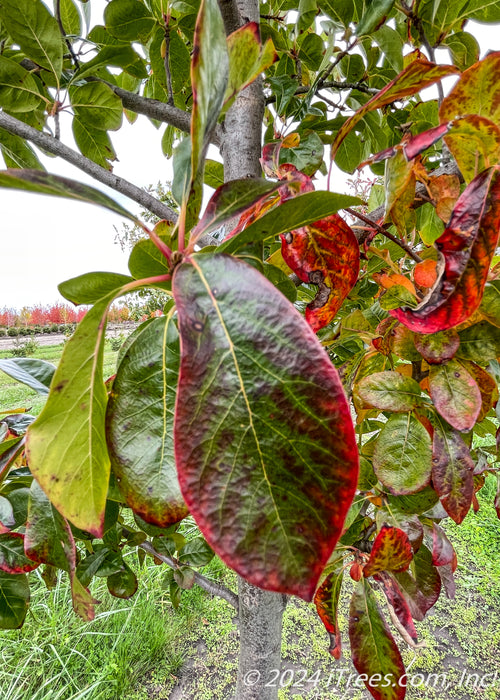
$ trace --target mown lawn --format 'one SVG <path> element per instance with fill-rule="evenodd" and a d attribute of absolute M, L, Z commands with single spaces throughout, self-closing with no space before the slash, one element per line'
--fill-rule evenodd
<path fill-rule="evenodd" d="M 67 576 L 62 574 L 55 589 L 48 592 L 38 571 L 31 573 L 32 601 L 26 622 L 22 630 L 0 632 L 0 700 L 163 700 L 225 700 L 233 697 L 238 651 L 238 633 L 233 610 L 226 602 L 212 598 L 198 588 L 183 592 L 180 608 L 175 611 L 162 585 L 165 569 L 148 558 L 141 568 L 133 551 L 126 558 L 140 579 L 138 593 L 128 602 L 109 596 L 104 579 L 95 580 L 90 589 L 100 602 L 94 622 L 84 624 L 72 613 Z M 428 700 L 481 698 L 495 700 L 500 696 L 500 678 L 495 686 L 476 690 L 468 674 L 495 673 L 500 653 L 500 523 L 492 506 L 497 482 L 491 475 L 479 496 L 480 512 L 470 512 L 460 527 L 448 520 L 445 528 L 458 553 L 457 594 L 452 602 L 443 595 L 425 621 L 416 625 L 423 646 L 415 651 L 401 644 L 409 674 L 408 700 Z M 329 656 L 327 636 L 311 605 L 296 600 L 290 601 L 285 614 L 281 677 L 280 699 L 370 698 L 366 690 L 353 687 L 347 676 L 355 671 L 349 659 L 347 636 L 350 580 L 346 582 L 340 619 L 345 651 L 337 663 Z M 38 414 L 44 401 L 33 392 L 0 373 L 0 410 L 24 406 Z M 202 572 L 236 589 L 235 577 L 217 558 Z M 62 347 L 43 347 L 34 355 L 57 364 Z M 105 376 L 113 374 L 117 355 L 106 345 Z M 429 675 L 446 673 L 446 690 L 441 683 L 426 685 Z M 194 527 L 188 518 L 184 526 L 191 536 Z"/>

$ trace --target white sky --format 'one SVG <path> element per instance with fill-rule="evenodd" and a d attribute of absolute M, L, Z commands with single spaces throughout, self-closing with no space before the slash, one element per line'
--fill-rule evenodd
<path fill-rule="evenodd" d="M 56 198 L 0 189 L 0 307 L 20 308 L 37 304 L 48 304 L 62 300 L 56 288 L 59 282 L 86 272 L 100 270 L 127 273 L 127 255 L 114 242 L 115 233 L 114 226 L 121 228 L 120 217 L 97 207 Z M 120 161 L 114 163 L 114 172 L 141 187 L 171 178 L 171 168 L 161 151 L 161 137 L 164 125 L 157 131 L 145 117 L 139 117 L 138 122 L 131 126 L 125 120 L 122 129 L 110 134 Z M 105 190 L 132 212 L 138 212 L 138 205 L 92 181 L 77 169 L 59 159 L 44 158 L 44 164 L 49 171 L 83 181 Z M 496 46 L 498 27 L 476 25 L 475 30 L 470 22 L 466 30 L 475 32 L 483 48 L 482 55 L 491 47 Z M 68 118 L 66 127 L 62 121 L 63 141 L 70 128 Z M 341 192 L 342 187 L 337 184 L 336 189 Z"/>

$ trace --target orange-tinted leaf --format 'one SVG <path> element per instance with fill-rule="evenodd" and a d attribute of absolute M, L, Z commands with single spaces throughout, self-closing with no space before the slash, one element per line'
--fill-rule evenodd
<path fill-rule="evenodd" d="M 470 430 L 476 423 L 482 404 L 481 393 L 474 379 L 464 367 L 457 360 L 450 360 L 444 364 L 431 366 L 429 373 L 429 382 L 430 394 L 437 411 L 451 426 L 460 431 Z"/>
<path fill-rule="evenodd" d="M 439 497 L 446 512 L 459 524 L 464 519 L 468 512 L 471 504 L 473 492 L 473 476 L 474 464 L 468 448 L 460 434 L 442 421 L 436 420 L 433 442 L 433 455 L 432 480 L 434 488 Z"/>
<path fill-rule="evenodd" d="M 343 576 L 342 561 L 341 558 L 339 567 L 334 571 L 328 575 L 316 592 L 314 599 L 317 612 L 325 627 L 329 635 L 330 641 L 329 652 L 337 661 L 341 655 L 341 639 L 340 630 L 338 624 L 338 606 Z"/>
<path fill-rule="evenodd" d="M 473 180 L 459 198 L 448 226 L 435 244 L 442 262 L 442 273 L 437 283 L 426 298 L 414 309 L 394 309 L 389 312 L 413 331 L 425 333 L 432 333 L 454 327 L 468 319 L 479 306 L 486 281 L 491 260 L 496 248 L 500 226 L 500 165 L 485 171 Z"/>
<path fill-rule="evenodd" d="M 374 594 L 368 582 L 363 578 L 356 586 L 351 599 L 349 614 L 349 633 L 353 663 L 370 693 L 375 700 L 403 700 L 406 693 L 405 684 L 397 682 L 403 676 L 405 669 L 399 650 L 386 622 L 381 613 Z M 385 680 L 386 676 L 393 680 L 389 685 Z M 380 679 L 378 685 L 375 679 Z"/>
<path fill-rule="evenodd" d="M 385 289 L 389 289 L 394 286 L 399 285 L 404 287 L 414 296 L 416 296 L 416 291 L 414 286 L 412 282 L 408 278 L 403 275 L 399 274 L 380 274 L 375 273 L 372 278 L 381 285 Z"/>
<path fill-rule="evenodd" d="M 486 117 L 475 114 L 471 114 L 455 121 L 453 128 L 445 138 L 445 142 L 452 153 L 466 182 L 470 181 L 485 169 L 496 164 L 500 159 L 500 123 L 496 124 Z"/>
<path fill-rule="evenodd" d="M 306 319 L 315 332 L 320 329 L 332 320 L 349 292 L 357 281 L 359 270 L 359 246 L 352 230 L 339 215 L 334 214 L 313 224 L 281 235 L 283 259 L 303 282 L 318 285 L 318 291 L 313 301 L 308 304 L 306 311 Z"/>
<path fill-rule="evenodd" d="M 429 178 L 427 185 L 430 193 L 436 205 L 436 213 L 443 222 L 447 224 L 453 212 L 454 206 L 460 195 L 460 182 L 457 175 L 443 174 L 439 176 Z M 433 286 L 430 283 L 428 286 Z"/>
<path fill-rule="evenodd" d="M 495 158 L 499 144 L 498 135 L 495 131 L 494 126 L 500 127 L 500 52 L 493 52 L 463 72 L 459 80 L 453 89 L 442 102 L 439 115 L 442 122 L 462 116 L 466 118 L 460 124 L 456 124 L 446 141 L 458 163 L 466 179 L 473 177 L 489 164 L 486 160 Z M 493 124 L 493 129 L 484 121 L 476 117 L 484 118 Z M 454 135 L 456 131 L 461 134 L 461 138 Z M 491 164 L 498 161 L 497 157 Z"/>
<path fill-rule="evenodd" d="M 380 530 L 373 544 L 368 563 L 364 567 L 363 573 L 365 577 L 371 576 L 381 571 L 401 572 L 407 569 L 413 557 L 413 551 L 407 535 L 401 529 L 384 525 Z"/>
<path fill-rule="evenodd" d="M 437 262 L 431 259 L 427 259 L 417 264 L 414 269 L 414 280 L 417 285 L 424 288 L 431 288 L 435 283 L 437 279 Z"/>
<path fill-rule="evenodd" d="M 441 364 L 452 359 L 458 350 L 460 343 L 460 339 L 457 332 L 453 329 L 426 335 L 415 334 L 414 339 L 416 349 L 429 364 Z"/>
<path fill-rule="evenodd" d="M 342 125 L 332 145 L 331 157 L 334 158 L 342 141 L 355 125 L 370 111 L 410 96 L 431 85 L 448 75 L 459 72 L 455 66 L 438 66 L 421 57 L 411 62 L 400 74 L 364 105 Z"/>

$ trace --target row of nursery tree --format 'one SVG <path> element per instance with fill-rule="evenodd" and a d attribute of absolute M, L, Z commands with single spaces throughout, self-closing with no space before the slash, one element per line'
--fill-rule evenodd
<path fill-rule="evenodd" d="M 6 333 L 10 330 L 42 332 L 58 332 L 61 325 L 78 324 L 85 316 L 87 312 L 87 307 L 74 307 L 68 304 L 59 303 L 48 305 L 23 306 L 20 310 L 4 307 L 0 309 L 0 336 L 2 329 Z M 111 323 L 123 323 L 131 321 L 142 321 L 161 314 L 161 310 L 147 301 L 137 303 L 113 305 L 110 310 L 109 319 Z"/>

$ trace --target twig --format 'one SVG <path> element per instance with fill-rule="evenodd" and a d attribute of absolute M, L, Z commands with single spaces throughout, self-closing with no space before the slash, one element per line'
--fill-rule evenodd
<path fill-rule="evenodd" d="M 337 66 L 344 56 L 348 55 L 351 50 L 358 42 L 358 38 L 355 38 L 351 43 L 347 45 L 346 49 L 338 54 L 335 59 L 328 67 L 324 72 L 322 76 L 319 78 L 317 83 L 318 89 L 325 87 L 325 81 L 331 74 L 335 68 Z"/>
<path fill-rule="evenodd" d="M 354 89 L 367 94 L 376 94 L 380 91 L 374 88 L 371 88 L 359 82 L 350 82 L 328 81 L 316 86 L 314 89 L 314 94 L 318 94 L 321 89 L 335 89 L 339 90 Z M 306 86 L 300 86 L 295 90 L 294 95 L 308 94 L 311 90 L 311 88 Z M 266 104 L 270 104 L 276 102 L 276 96 L 269 96 L 266 100 Z"/>
<path fill-rule="evenodd" d="M 211 581 L 195 570 L 194 575 L 194 580 L 200 587 L 212 595 L 219 597 L 225 600 L 234 608 L 238 611 L 239 605 L 238 596 L 225 586 L 221 584 Z M 176 560 L 164 554 L 157 552 L 148 540 L 138 545 L 142 550 L 166 564 L 171 568 L 175 570 L 180 568 Z M 133 533 L 125 528 L 123 528 L 123 534 L 126 536 Z"/>
<path fill-rule="evenodd" d="M 424 642 L 416 643 L 411 637 L 400 621 L 396 614 L 394 609 L 390 602 L 386 600 L 389 613 L 392 622 L 395 628 L 396 628 L 403 639 L 408 645 L 410 648 L 415 649 L 425 648 L 428 645 Z"/>
<path fill-rule="evenodd" d="M 159 217 L 173 222 L 177 221 L 177 214 L 169 207 L 142 189 L 122 178 L 110 172 L 79 153 L 70 148 L 54 137 L 40 131 L 9 115 L 4 112 L 0 111 L 0 126 L 10 133 L 25 139 L 70 163 L 103 184 L 126 196 Z"/>
<path fill-rule="evenodd" d="M 366 216 L 358 212 L 351 208 L 345 208 L 346 212 L 359 219 L 374 229 L 379 233 L 381 233 L 404 250 L 415 262 L 422 262 L 422 258 L 411 249 L 406 242 L 398 238 L 392 234 L 385 228 Z"/>
<path fill-rule="evenodd" d="M 55 13 L 58 24 L 62 35 L 64 39 L 70 53 L 75 66 L 78 69 L 80 66 L 79 60 L 73 50 L 72 44 L 67 36 L 62 20 L 60 10 L 60 0 L 56 0 Z"/>

